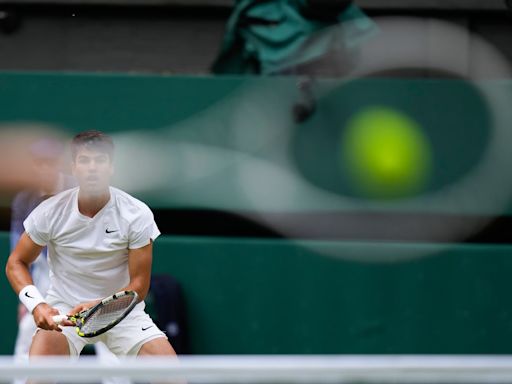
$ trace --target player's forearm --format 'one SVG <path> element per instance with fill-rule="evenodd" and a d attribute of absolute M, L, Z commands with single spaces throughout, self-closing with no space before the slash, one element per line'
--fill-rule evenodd
<path fill-rule="evenodd" d="M 20 291 L 27 286 L 32 286 L 33 284 L 32 278 L 29 271 L 29 267 L 37 258 L 43 248 L 43 246 L 37 244 L 25 233 L 23 233 L 14 250 L 11 254 L 6 265 L 6 275 L 14 291 L 19 294 Z"/>
<path fill-rule="evenodd" d="M 29 271 L 29 265 L 28 265 L 13 254 L 12 253 L 7 262 L 5 271 L 7 278 L 13 289 L 17 295 L 26 285 L 33 285 L 33 281 Z"/>
<path fill-rule="evenodd" d="M 141 300 L 144 300 L 149 290 L 151 275 L 152 251 L 152 244 L 151 242 L 146 246 L 141 248 L 129 250 L 128 256 L 130 281 L 128 287 L 127 285 L 126 290 L 132 290 L 136 292 Z"/>
<path fill-rule="evenodd" d="M 37 288 L 33 284 L 31 276 L 29 272 L 29 266 L 25 260 L 18 258 L 16 253 L 13 253 L 9 258 L 6 267 L 6 275 L 12 287 L 17 294 L 20 300 L 30 313 L 34 314 L 36 308 L 47 306 L 44 298 Z M 37 326 L 41 326 L 44 316 L 40 317 L 38 314 L 37 320 L 34 316 Z M 47 330 L 51 328 L 43 328 Z"/>

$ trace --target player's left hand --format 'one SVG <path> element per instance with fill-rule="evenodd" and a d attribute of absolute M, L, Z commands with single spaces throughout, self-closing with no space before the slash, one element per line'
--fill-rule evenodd
<path fill-rule="evenodd" d="M 94 306 L 100 302 L 102 300 L 96 300 L 94 301 L 82 303 L 76 306 L 72 309 L 71 309 L 67 315 L 69 316 L 73 316 L 90 308 Z"/>

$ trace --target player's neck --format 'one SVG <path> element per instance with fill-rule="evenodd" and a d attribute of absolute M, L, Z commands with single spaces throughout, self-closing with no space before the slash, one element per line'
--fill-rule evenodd
<path fill-rule="evenodd" d="M 78 208 L 81 214 L 88 217 L 93 217 L 107 204 L 110 199 L 110 191 L 107 189 L 104 193 L 100 194 L 89 195 L 80 191 L 78 197 Z"/>

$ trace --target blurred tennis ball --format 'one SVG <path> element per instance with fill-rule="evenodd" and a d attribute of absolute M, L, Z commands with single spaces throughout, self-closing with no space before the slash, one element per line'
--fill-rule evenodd
<path fill-rule="evenodd" d="M 355 191 L 362 194 L 366 197 L 383 199 L 407 197 L 421 192 L 425 187 L 430 179 L 432 164 L 432 158 L 430 145 L 419 124 L 402 112 L 387 107 L 370 107 L 362 110 L 353 116 L 347 123 L 342 136 L 342 165 L 346 169 Z"/>

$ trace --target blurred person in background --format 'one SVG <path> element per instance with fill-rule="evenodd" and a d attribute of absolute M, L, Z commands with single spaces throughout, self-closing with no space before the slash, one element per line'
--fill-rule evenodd
<path fill-rule="evenodd" d="M 11 253 L 19 240 L 21 235 L 24 231 L 23 222 L 32 211 L 36 207 L 45 199 L 64 190 L 71 188 L 75 185 L 74 178 L 61 172 L 64 146 L 58 139 L 50 138 L 43 138 L 34 142 L 28 150 L 33 166 L 32 185 L 16 194 L 13 200 L 11 208 L 10 243 Z M 28 359 L 28 353 L 36 327 L 32 315 L 28 313 L 24 305 L 20 303 L 18 307 L 18 332 L 15 345 L 15 358 L 22 360 Z M 43 294 L 47 292 L 49 285 L 49 269 L 47 261 L 47 251 L 46 246 L 32 265 L 30 270 L 34 283 Z"/>

